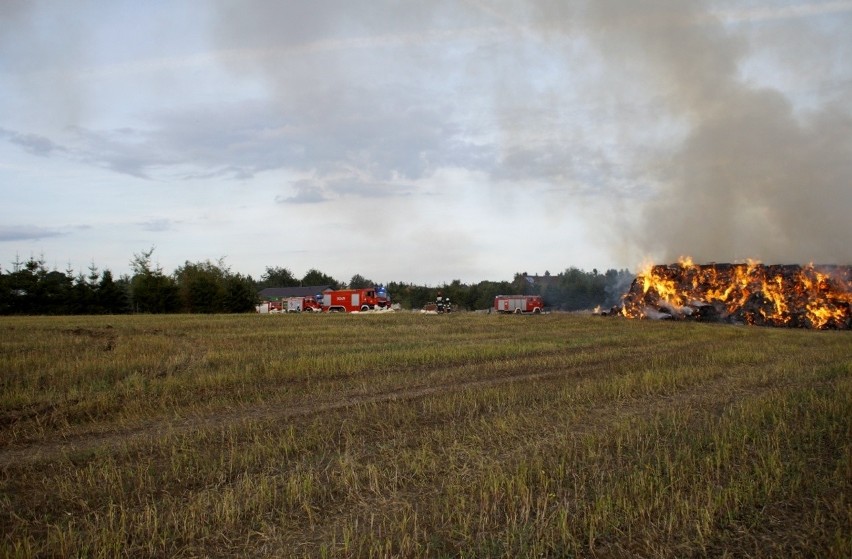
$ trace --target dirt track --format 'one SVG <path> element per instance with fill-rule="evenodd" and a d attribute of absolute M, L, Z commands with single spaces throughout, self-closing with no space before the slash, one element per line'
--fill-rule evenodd
<path fill-rule="evenodd" d="M 530 381 L 566 375 L 566 371 L 518 375 L 464 382 L 456 382 L 432 386 L 397 390 L 367 395 L 352 396 L 336 400 L 309 405 L 282 407 L 272 403 L 186 419 L 154 421 L 146 423 L 134 428 L 110 432 L 76 436 L 62 440 L 34 443 L 0 449 L 0 467 L 46 460 L 55 460 L 73 453 L 89 452 L 97 449 L 151 438 L 163 432 L 185 432 L 236 423 L 246 420 L 259 420 L 282 419 L 307 416 L 359 405 L 420 398 L 433 395 L 486 387 L 515 382 Z"/>
<path fill-rule="evenodd" d="M 575 380 L 589 376 L 600 369 L 602 364 L 549 372 L 514 375 L 479 380 L 452 382 L 433 386 L 393 390 L 373 394 L 352 396 L 308 405 L 286 406 L 270 403 L 185 419 L 148 421 L 135 427 L 103 433 L 82 434 L 60 440 L 38 442 L 0 449 L 0 468 L 43 461 L 53 461 L 76 454 L 113 449 L 120 445 L 152 439 L 163 433 L 180 433 L 220 427 L 249 420 L 271 420 L 304 417 L 361 405 L 403 400 L 410 400 L 436 395 L 514 383 L 568 377 Z M 676 402 L 701 402 L 705 405 L 709 404 L 721 411 L 736 395 L 728 377 L 721 377 L 709 383 L 694 385 L 676 395 L 656 395 L 617 409 L 619 418 L 670 406 Z M 611 424 L 615 417 L 611 415 L 614 408 L 608 407 L 609 417 L 604 421 L 592 410 L 585 410 L 589 419 L 578 431 L 587 431 L 603 424 Z M 752 393 L 769 391 L 769 386 L 748 389 Z"/>

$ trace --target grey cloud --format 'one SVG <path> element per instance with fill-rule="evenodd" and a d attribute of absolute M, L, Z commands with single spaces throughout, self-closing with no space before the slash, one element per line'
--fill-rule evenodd
<path fill-rule="evenodd" d="M 396 175 L 414 180 L 429 175 L 442 166 L 482 167 L 494 160 L 494 148 L 471 142 L 465 101 L 455 95 L 465 73 L 444 47 L 425 32 L 436 19 L 446 23 L 440 2 L 399 5 L 394 2 L 359 3 L 328 1 L 306 10 L 300 2 L 270 2 L 252 1 L 236 10 L 230 2 L 222 2 L 215 33 L 226 65 L 237 75 L 262 75 L 272 87 L 271 114 L 280 125 L 279 157 L 287 153 L 288 165 L 301 170 L 315 170 L 321 177 L 330 177 L 343 168 L 356 168 L 384 181 Z M 283 45 L 291 47 L 246 64 L 231 63 L 227 55 L 249 45 Z M 456 9 L 456 21 L 468 19 L 470 10 Z M 361 48 L 368 36 L 370 48 Z"/>
<path fill-rule="evenodd" d="M 22 135 L 17 135 L 11 138 L 12 142 L 19 145 L 29 152 L 36 155 L 43 156 L 47 156 L 54 152 L 63 152 L 68 151 L 64 147 L 57 144 L 45 137 L 32 134 L 26 134 Z"/>
<path fill-rule="evenodd" d="M 305 179 L 292 182 L 290 186 L 296 193 L 289 196 L 280 195 L 276 197 L 276 202 L 286 204 L 316 204 L 343 197 L 368 198 L 380 199 L 412 195 L 412 189 L 407 186 L 391 182 L 382 182 L 374 180 L 370 177 L 353 174 L 326 179 L 320 178 Z"/>
<path fill-rule="evenodd" d="M 62 236 L 64 234 L 60 231 L 33 225 L 19 225 L 17 226 L 0 226 L 0 242 L 24 241 L 39 240 L 47 238 Z"/>
<path fill-rule="evenodd" d="M 378 182 L 358 177 L 350 177 L 352 178 L 338 179 L 329 181 L 329 189 L 334 192 L 342 196 L 351 196 L 380 199 L 385 198 L 405 196 L 412 194 L 412 188 L 399 184 Z"/>
<path fill-rule="evenodd" d="M 154 115 L 151 130 L 95 130 L 78 127 L 71 128 L 73 142 L 69 147 L 69 157 L 121 173 L 142 178 L 153 178 L 174 173 L 186 178 L 228 177 L 244 181 L 266 170 L 289 169 L 315 173 L 324 180 L 354 169 L 379 181 L 388 181 L 396 177 L 419 179 L 446 165 L 472 166 L 490 157 L 487 148 L 471 144 L 463 138 L 463 131 L 444 121 L 444 116 L 434 108 L 406 107 L 403 103 L 387 102 L 383 108 L 377 99 L 367 107 L 329 107 L 327 114 L 317 115 L 297 107 L 283 108 L 273 103 L 253 102 Z M 44 138 L 45 147 L 52 141 Z"/>
<path fill-rule="evenodd" d="M 181 160 L 180 154 L 171 154 L 161 149 L 157 141 L 147 133 L 127 128 L 116 130 L 96 130 L 73 126 L 70 130 L 74 139 L 73 151 L 75 158 L 85 163 L 111 170 L 118 173 L 145 179 L 149 179 L 153 170 L 176 164 Z"/>
<path fill-rule="evenodd" d="M 224 126 L 217 139 L 197 138 L 187 135 L 178 123 L 150 131 L 127 128 L 112 130 L 97 130 L 76 126 L 67 128 L 68 139 L 64 145 L 44 136 L 0 129 L 0 135 L 4 135 L 13 143 L 32 153 L 43 156 L 59 154 L 71 160 L 142 179 L 153 179 L 175 175 L 185 178 L 199 178 L 230 177 L 240 179 L 249 178 L 263 168 L 273 168 L 279 165 L 267 161 L 262 165 L 251 156 L 243 157 L 232 148 L 232 133 Z M 187 173 L 186 168 L 197 169 Z"/>
<path fill-rule="evenodd" d="M 29 133 L 21 133 L 0 128 L 0 136 L 8 138 L 10 142 L 19 146 L 25 150 L 35 155 L 42 156 L 48 156 L 55 152 L 59 152 L 63 153 L 69 151 L 65 147 L 56 143 L 50 139 L 40 135 Z"/>
<path fill-rule="evenodd" d="M 473 9 L 457 2 L 443 0 L 403 3 L 393 0 L 350 1 L 346 0 L 318 0 L 308 3 L 297 0 L 212 0 L 216 15 L 213 33 L 218 43 L 228 49 L 296 47 L 301 53 L 313 46 L 313 50 L 338 40 L 358 40 L 351 44 L 357 47 L 366 43 L 370 46 L 414 41 L 430 23 L 438 23 L 450 29 L 462 28 L 470 22 Z M 382 38 L 378 43 L 376 37 Z"/>
<path fill-rule="evenodd" d="M 172 230 L 178 222 L 165 218 L 160 218 L 158 219 L 153 219 L 139 224 L 143 230 L 151 232 L 160 232 Z"/>
<path fill-rule="evenodd" d="M 68 83 L 66 72 L 72 72 L 87 55 L 89 26 L 79 15 L 86 3 L 65 3 L 12 0 L 3 2 L 0 8 L 0 72 L 9 77 L 4 82 L 4 89 L 17 89 L 29 98 L 30 102 L 39 107 L 38 115 L 54 121 L 73 124 L 79 122 L 81 115 L 86 112 L 88 103 L 85 94 L 78 88 Z"/>
<path fill-rule="evenodd" d="M 306 180 L 295 181 L 292 186 L 297 193 L 291 196 L 282 196 L 280 195 L 276 197 L 276 202 L 288 204 L 313 204 L 328 201 L 322 184 L 315 180 L 306 179 Z"/>
<path fill-rule="evenodd" d="M 90 130 L 80 127 L 70 127 L 68 131 L 70 135 L 66 143 L 61 144 L 45 136 L 34 134 L 0 129 L 0 135 L 8 138 L 10 142 L 35 155 L 44 156 L 60 155 L 70 160 L 109 169 L 119 173 L 142 178 L 149 178 L 149 171 L 154 168 L 176 163 L 175 157 L 165 157 L 152 149 L 153 142 L 128 141 L 129 130 L 103 132 Z"/>
<path fill-rule="evenodd" d="M 66 147 L 46 137 L 9 131 L 5 134 L 11 141 L 28 150 L 43 155 L 59 152 L 71 159 L 139 178 L 156 178 L 176 174 L 180 177 L 197 179 L 223 177 L 246 180 L 261 172 L 277 168 L 316 172 L 320 177 L 329 178 L 352 169 L 374 176 L 373 180 L 386 181 L 398 177 L 418 179 L 445 165 L 470 166 L 490 157 L 486 148 L 467 143 L 435 110 L 406 108 L 392 104 L 382 109 L 333 110 L 331 115 L 315 118 L 295 108 L 291 112 L 266 103 L 244 103 L 221 108 L 202 108 L 177 114 L 154 115 L 151 130 L 99 130 L 72 126 Z M 358 116 L 364 110 L 373 117 Z"/>

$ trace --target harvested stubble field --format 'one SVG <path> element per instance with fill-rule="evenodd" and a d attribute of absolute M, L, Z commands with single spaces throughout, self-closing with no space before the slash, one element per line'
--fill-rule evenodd
<path fill-rule="evenodd" d="M 146 316 L 0 319 L 0 473 L 2 556 L 307 557 L 525 557 L 852 556 L 852 337 L 850 333 L 639 321 L 558 314 L 530 317 L 466 314 L 435 316 L 400 313 L 375 315 Z"/>

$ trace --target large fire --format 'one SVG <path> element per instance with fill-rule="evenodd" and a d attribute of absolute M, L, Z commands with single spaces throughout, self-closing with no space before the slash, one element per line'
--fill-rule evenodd
<path fill-rule="evenodd" d="M 852 329 L 852 266 L 833 266 L 765 265 L 752 261 L 742 264 L 724 264 L 696 265 L 687 257 L 676 264 L 668 265 L 649 265 L 636 278 L 623 300 L 623 306 L 616 311 L 629 318 L 664 318 L 721 321 L 759 325 L 798 327 L 825 329 Z"/>

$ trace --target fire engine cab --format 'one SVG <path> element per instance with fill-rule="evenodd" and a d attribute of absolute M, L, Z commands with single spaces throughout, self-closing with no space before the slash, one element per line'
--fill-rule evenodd
<path fill-rule="evenodd" d="M 321 294 L 316 296 L 294 297 L 287 298 L 282 302 L 286 302 L 286 312 L 321 312 L 322 298 Z"/>

